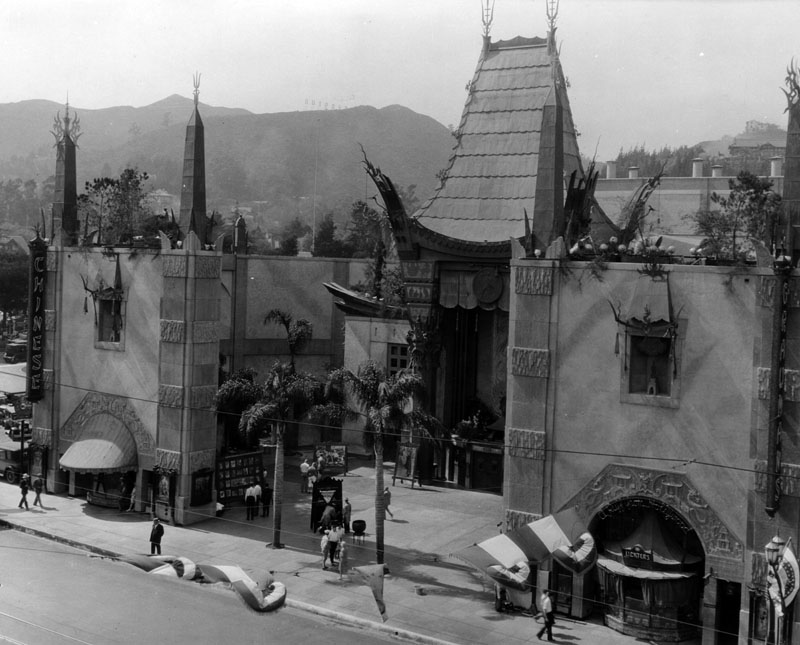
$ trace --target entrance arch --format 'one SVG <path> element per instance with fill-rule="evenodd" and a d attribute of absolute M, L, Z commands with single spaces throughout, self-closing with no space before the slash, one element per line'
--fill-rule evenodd
<path fill-rule="evenodd" d="M 627 497 L 615 501 L 602 509 L 589 527 L 598 544 L 597 576 L 599 585 L 598 591 L 606 625 L 617 631 L 634 637 L 657 641 L 678 642 L 696 637 L 700 630 L 703 589 L 704 553 L 701 541 L 695 531 L 673 508 L 657 499 L 642 497 Z"/>

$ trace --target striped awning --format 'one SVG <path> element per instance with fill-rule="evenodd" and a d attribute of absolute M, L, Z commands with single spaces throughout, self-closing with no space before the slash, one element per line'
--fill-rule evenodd
<path fill-rule="evenodd" d="M 598 556 L 594 540 L 574 508 L 570 508 L 555 514 L 547 516 L 507 533 L 498 535 L 489 539 L 456 552 L 453 556 L 470 564 L 480 570 L 486 572 L 492 567 L 498 566 L 509 569 L 522 562 L 531 562 L 540 563 L 552 557 L 565 567 L 576 573 L 583 573 L 593 566 Z"/>
<path fill-rule="evenodd" d="M 137 469 L 138 459 L 135 441 L 131 433 L 120 420 L 109 414 L 99 414 L 90 418 L 81 429 L 77 440 L 71 444 L 59 461 L 61 468 L 76 472 L 100 473 L 105 472 L 124 472 Z"/>

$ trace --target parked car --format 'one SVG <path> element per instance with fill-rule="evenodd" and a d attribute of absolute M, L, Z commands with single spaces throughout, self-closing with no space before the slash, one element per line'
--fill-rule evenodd
<path fill-rule="evenodd" d="M 17 483 L 25 470 L 24 465 L 27 459 L 27 449 L 23 450 L 18 449 L 14 450 L 0 449 L 0 473 L 2 473 L 8 483 L 13 484 Z"/>
<path fill-rule="evenodd" d="M 15 340 L 7 343 L 4 355 L 3 354 L 4 360 L 8 363 L 18 363 L 27 360 L 27 340 L 24 341 L 20 340 Z"/>
<path fill-rule="evenodd" d="M 28 423 L 16 423 L 5 433 L 14 441 L 19 441 L 23 439 L 26 441 L 30 440 L 32 436 L 32 429 Z"/>

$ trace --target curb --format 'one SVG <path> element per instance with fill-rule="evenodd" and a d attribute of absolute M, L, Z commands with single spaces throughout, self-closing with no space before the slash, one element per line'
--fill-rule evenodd
<path fill-rule="evenodd" d="M 407 642 L 418 643 L 422 645 L 457 645 L 452 642 L 434 638 L 399 628 L 395 628 L 384 624 L 360 618 L 308 604 L 302 601 L 287 599 L 285 605 L 304 611 L 342 622 L 346 624 L 370 629 Z"/>
<path fill-rule="evenodd" d="M 336 611 L 312 605 L 303 601 L 286 598 L 285 605 L 292 608 L 332 619 L 344 624 L 372 630 L 388 635 L 403 641 L 423 645 L 457 645 L 450 642 L 430 637 L 403 629 L 394 628 L 390 626 Z M 19 525 L 4 519 L 0 519 L 0 527 L 5 527 L 62 544 L 98 555 L 111 558 L 120 558 L 121 554 L 81 542 L 61 537 L 48 532 Z"/>

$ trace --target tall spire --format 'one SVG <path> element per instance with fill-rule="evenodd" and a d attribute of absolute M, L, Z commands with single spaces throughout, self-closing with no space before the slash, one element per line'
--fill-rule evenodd
<path fill-rule="evenodd" d="M 204 144 L 204 126 L 199 113 L 199 94 L 200 74 L 196 72 L 193 78 L 194 90 L 194 109 L 186 130 L 185 147 L 179 225 L 184 236 L 191 230 L 195 232 L 202 246 L 207 242 L 207 235 L 208 223 L 206 211 L 206 198 Z"/>
<path fill-rule="evenodd" d="M 59 112 L 54 119 L 54 123 L 52 133 L 56 140 L 55 146 L 57 150 L 54 199 L 52 207 L 53 221 L 53 234 L 54 240 L 60 238 L 61 244 L 65 246 L 77 245 L 78 228 L 76 164 L 76 156 L 77 140 L 80 135 L 80 122 L 77 115 L 71 120 L 69 110 L 69 103 L 67 98 L 63 121 Z"/>

